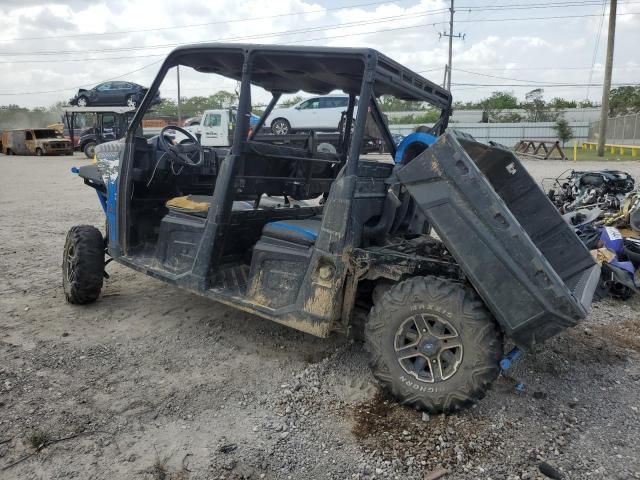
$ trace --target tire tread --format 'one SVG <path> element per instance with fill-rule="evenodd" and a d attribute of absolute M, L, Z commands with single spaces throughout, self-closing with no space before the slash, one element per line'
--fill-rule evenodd
<path fill-rule="evenodd" d="M 457 411 L 470 406 L 483 398 L 491 384 L 499 375 L 499 360 L 503 352 L 502 335 L 495 321 L 472 288 L 449 280 L 437 277 L 413 277 L 397 284 L 388 290 L 372 308 L 365 329 L 365 340 L 370 353 L 370 366 L 373 374 L 383 388 L 388 391 L 402 403 L 420 410 L 425 410 L 435 413 Z M 460 313 L 466 336 L 472 344 L 474 349 L 479 349 L 482 355 L 482 361 L 465 368 L 464 361 L 456 375 L 465 375 L 463 387 L 446 393 L 428 394 L 408 390 L 400 381 L 396 380 L 384 358 L 383 332 L 390 327 L 393 318 L 398 316 L 407 305 L 416 302 L 424 303 L 427 298 L 431 303 L 452 304 L 452 309 Z"/>
<path fill-rule="evenodd" d="M 73 226 L 69 231 L 65 244 L 63 262 L 63 284 L 66 300 L 73 304 L 86 304 L 94 302 L 99 296 L 103 285 L 104 271 L 104 240 L 100 231 L 93 226 L 87 225 Z M 68 247 L 72 242 L 76 248 L 75 263 L 76 275 L 73 282 L 68 281 L 64 265 L 67 261 L 66 255 Z"/>

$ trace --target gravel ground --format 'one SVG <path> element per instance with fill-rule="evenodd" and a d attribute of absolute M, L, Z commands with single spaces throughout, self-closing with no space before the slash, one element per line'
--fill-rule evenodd
<path fill-rule="evenodd" d="M 445 479 L 541 479 L 540 464 L 545 462 L 553 469 L 546 474 L 567 479 L 640 479 L 638 436 L 640 429 L 640 319 L 638 298 L 625 302 L 607 300 L 595 305 L 588 320 L 547 343 L 539 352 L 528 354 L 512 371 L 513 378 L 499 378 L 485 400 L 471 410 L 452 416 L 428 416 L 396 405 L 376 389 L 362 346 L 337 336 L 321 340 L 180 291 L 118 265 L 111 265 L 102 297 L 93 305 L 82 307 L 67 305 L 62 294 L 60 264 L 66 229 L 81 222 L 103 226 L 103 217 L 94 193 L 68 170 L 87 161 L 83 158 L 0 157 L 0 479 L 263 479 L 424 479 L 442 467 L 450 470 Z M 572 167 L 565 161 L 524 162 L 537 179 Z M 640 177 L 640 163 L 606 164 Z M 515 379 L 526 384 L 524 393 L 514 390 Z M 579 169 L 598 168 L 598 163 L 580 163 Z"/>

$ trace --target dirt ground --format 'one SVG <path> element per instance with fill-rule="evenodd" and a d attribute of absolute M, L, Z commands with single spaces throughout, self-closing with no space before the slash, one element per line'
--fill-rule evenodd
<path fill-rule="evenodd" d="M 177 290 L 113 263 L 101 298 L 93 305 L 81 307 L 66 304 L 61 288 L 61 259 L 66 230 L 74 224 L 105 224 L 95 193 L 70 172 L 70 166 L 86 164 L 86 158 L 0 157 L 0 479 L 365 479 L 423 479 L 440 467 L 450 470 L 445 479 L 541 479 L 540 463 L 548 463 L 547 475 L 569 479 L 640 479 L 640 398 L 640 301 L 603 301 L 595 305 L 588 320 L 547 343 L 539 352 L 528 354 L 512 372 L 512 378 L 499 378 L 487 397 L 473 409 L 450 417 L 424 415 L 391 403 L 375 386 L 362 345 L 337 337 L 318 339 Z M 537 179 L 573 167 L 568 161 L 525 161 Z M 640 162 L 607 163 L 606 167 L 627 170 L 640 180 Z M 579 162 L 579 169 L 598 168 L 598 163 Z M 527 384 L 523 393 L 515 392 L 516 379 Z"/>

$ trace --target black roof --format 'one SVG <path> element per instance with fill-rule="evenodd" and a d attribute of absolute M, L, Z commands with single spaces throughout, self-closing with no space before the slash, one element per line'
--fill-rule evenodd
<path fill-rule="evenodd" d="M 451 96 L 448 91 L 373 49 L 367 48 L 312 47 L 304 46 L 209 43 L 180 46 L 172 51 L 165 62 L 164 68 L 169 68 L 177 64 L 189 66 L 200 72 L 213 73 L 237 80 L 241 79 L 245 56 L 251 60 L 252 68 L 251 82 L 271 92 L 294 93 L 301 90 L 317 94 L 327 94 L 336 89 L 359 95 L 367 62 L 375 68 L 374 92 L 376 96 L 390 95 L 407 100 L 426 101 L 439 108 L 448 108 L 451 104 Z"/>

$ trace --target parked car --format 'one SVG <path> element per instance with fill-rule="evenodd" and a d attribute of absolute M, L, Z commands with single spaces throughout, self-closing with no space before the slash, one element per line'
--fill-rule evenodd
<path fill-rule="evenodd" d="M 16 129 L 12 130 L 5 130 L 2 134 L 2 152 L 6 155 L 35 155 L 39 156 L 46 155 L 73 155 L 73 147 L 70 141 L 64 138 L 61 132 L 52 129 Z"/>
<path fill-rule="evenodd" d="M 273 133 L 279 135 L 285 135 L 298 130 L 338 131 L 342 112 L 346 110 L 348 106 L 348 95 L 327 95 L 323 96 L 313 97 L 302 101 L 288 108 L 280 108 L 274 109 L 265 122 L 265 126 L 270 128 Z"/>
<path fill-rule="evenodd" d="M 79 89 L 77 94 L 69 102 L 70 104 L 82 107 L 103 105 L 104 106 L 120 106 L 137 107 L 146 94 L 147 88 L 131 82 L 119 81 L 103 82 L 90 90 L 83 89 Z M 160 102 L 160 93 L 158 92 L 155 96 L 152 104 L 156 104 Z"/>

